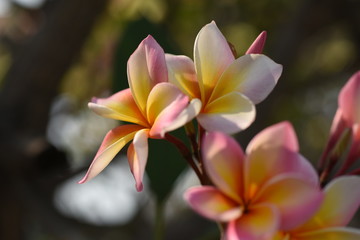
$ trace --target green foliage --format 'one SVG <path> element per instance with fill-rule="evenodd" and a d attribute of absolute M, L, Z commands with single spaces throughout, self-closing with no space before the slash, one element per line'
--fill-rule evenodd
<path fill-rule="evenodd" d="M 180 174 L 186 167 L 186 162 L 178 151 L 174 145 L 164 140 L 159 140 L 149 139 L 149 156 L 146 171 L 150 179 L 150 186 L 153 192 L 156 196 L 157 200 L 160 204 L 165 201 L 171 191 L 173 187 L 174 183 Z M 178 130 L 174 133 L 179 137 L 184 139 L 183 129 Z"/>

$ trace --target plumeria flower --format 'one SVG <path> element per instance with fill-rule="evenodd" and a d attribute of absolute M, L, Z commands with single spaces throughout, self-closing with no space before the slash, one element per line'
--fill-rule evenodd
<path fill-rule="evenodd" d="M 182 126 L 196 116 L 201 108 L 201 103 L 199 99 L 193 99 L 189 103 L 189 97 L 183 93 L 174 85 L 168 82 L 168 74 L 163 50 L 155 40 L 149 35 L 140 44 L 133 54 L 129 58 L 127 67 L 128 73 L 128 79 L 130 88 L 123 90 L 107 98 L 94 98 L 89 104 L 89 108 L 101 116 L 118 120 L 130 123 L 116 127 L 107 133 L 88 171 L 85 176 L 79 183 L 84 183 L 99 174 L 111 161 L 115 156 L 128 142 L 133 141 L 128 148 L 127 154 L 131 170 L 135 178 L 137 191 L 141 191 L 143 187 L 142 182 L 148 155 L 148 138 L 164 138 L 165 134 Z"/>
<path fill-rule="evenodd" d="M 292 229 L 304 223 L 318 210 L 323 198 L 323 194 L 319 186 L 317 174 L 309 162 L 298 153 L 298 142 L 292 126 L 287 122 L 283 122 L 261 131 L 249 144 L 245 155 L 242 149 L 233 138 L 219 132 L 212 132 L 204 137 L 202 152 L 206 171 L 215 186 L 203 186 L 190 188 L 184 195 L 186 200 L 194 210 L 205 217 L 226 224 L 225 240 L 271 240 L 278 230 L 287 230 Z"/>
<path fill-rule="evenodd" d="M 352 76 L 341 90 L 338 99 L 338 108 L 334 118 L 330 132 L 330 136 L 329 141 L 322 157 L 322 164 L 324 164 L 326 159 L 337 143 L 340 139 L 342 134 L 348 129 L 350 130 L 352 138 L 350 149 L 347 158 L 344 163 L 338 174 L 339 176 L 347 171 L 351 166 L 360 156 L 360 70 Z"/>
<path fill-rule="evenodd" d="M 169 81 L 175 84 L 190 97 L 201 99 L 202 103 L 202 108 L 200 113 L 197 117 L 198 121 L 203 128 L 208 131 L 221 131 L 230 134 L 238 132 L 248 127 L 253 121 L 255 117 L 255 109 L 254 105 L 265 99 L 277 83 L 282 71 L 282 66 L 276 63 L 265 55 L 260 54 L 265 43 L 266 33 L 264 32 L 260 35 L 250 47 L 246 54 L 236 59 L 230 46 L 225 38 L 217 27 L 214 21 L 202 28 L 196 37 L 194 49 L 194 62 L 189 58 L 185 56 L 166 55 L 166 60 L 169 71 Z"/>
<path fill-rule="evenodd" d="M 275 239 L 278 240 L 351 240 L 360 239 L 360 230 L 355 228 L 345 227 L 350 221 L 360 206 L 360 177 L 352 176 L 346 176 L 344 177 L 340 177 L 335 179 L 326 186 L 324 201 L 320 208 L 314 216 L 302 226 L 286 233 L 279 233 Z"/>

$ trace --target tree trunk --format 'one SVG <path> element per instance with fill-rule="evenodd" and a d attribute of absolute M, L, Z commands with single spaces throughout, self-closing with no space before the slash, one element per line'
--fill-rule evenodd
<path fill-rule="evenodd" d="M 5 77 L 0 94 L 0 189 L 2 197 L 0 199 L 0 239 L 10 240 L 27 239 L 24 235 L 24 207 L 26 203 L 26 197 L 23 189 L 30 183 L 25 181 L 24 176 L 34 163 L 34 159 L 48 146 L 45 137 L 51 103 L 56 95 L 63 76 L 77 57 L 96 20 L 105 8 L 108 1 L 104 0 L 57 0 L 48 2 L 43 9 L 45 19 L 37 33 L 25 42 L 14 52 L 12 64 Z"/>

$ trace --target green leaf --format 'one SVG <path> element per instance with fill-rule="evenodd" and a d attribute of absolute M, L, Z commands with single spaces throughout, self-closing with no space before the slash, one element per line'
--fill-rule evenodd
<path fill-rule="evenodd" d="M 181 155 L 173 144 L 165 140 L 149 139 L 149 156 L 146 171 L 149 177 L 150 181 L 150 186 L 152 190 L 155 194 L 158 202 L 160 203 L 164 202 L 173 188 L 174 184 L 178 177 L 185 168 L 187 166 L 186 161 Z M 182 139 L 186 138 L 185 137 L 183 132 L 183 128 L 179 130 L 171 133 Z"/>

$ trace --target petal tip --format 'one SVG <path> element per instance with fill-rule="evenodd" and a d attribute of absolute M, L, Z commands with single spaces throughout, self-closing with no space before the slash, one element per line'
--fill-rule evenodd
<path fill-rule="evenodd" d="M 266 31 L 262 31 L 259 35 L 251 45 L 249 48 L 246 52 L 246 54 L 261 54 L 265 45 L 265 44 L 267 37 L 267 33 Z"/>
<path fill-rule="evenodd" d="M 90 108 L 90 109 L 96 105 L 96 101 L 95 103 L 92 99 L 92 101 L 88 103 L 88 108 Z"/>
<path fill-rule="evenodd" d="M 87 182 L 88 180 L 88 178 L 86 174 L 82 179 L 77 182 L 78 184 L 82 184 Z"/>
<path fill-rule="evenodd" d="M 148 34 L 147 37 L 142 41 L 154 41 L 155 40 L 152 35 Z"/>
<path fill-rule="evenodd" d="M 97 103 L 98 99 L 97 97 L 92 97 L 91 100 L 90 104 L 91 103 Z"/>
<path fill-rule="evenodd" d="M 192 187 L 191 187 L 184 192 L 183 197 L 184 200 L 191 205 L 196 199 L 198 193 L 206 190 L 207 189 L 211 188 L 213 187 L 205 186 L 194 186 Z"/>
<path fill-rule="evenodd" d="M 278 127 L 280 127 L 286 129 L 287 131 L 290 130 L 288 131 L 293 131 L 293 127 L 291 123 L 289 121 L 285 120 L 286 121 L 283 121 L 279 123 L 278 122 Z"/>
<path fill-rule="evenodd" d="M 141 181 L 140 183 L 136 183 L 135 187 L 136 186 L 137 193 L 138 192 L 142 192 L 143 190 L 143 184 Z"/>
<path fill-rule="evenodd" d="M 294 129 L 291 123 L 287 121 L 284 121 L 273 125 L 266 128 L 256 135 L 249 143 L 246 151 L 249 153 L 257 149 L 262 148 L 270 148 L 268 147 L 275 148 L 285 148 L 293 152 L 298 152 L 299 148 L 297 137 Z"/>

